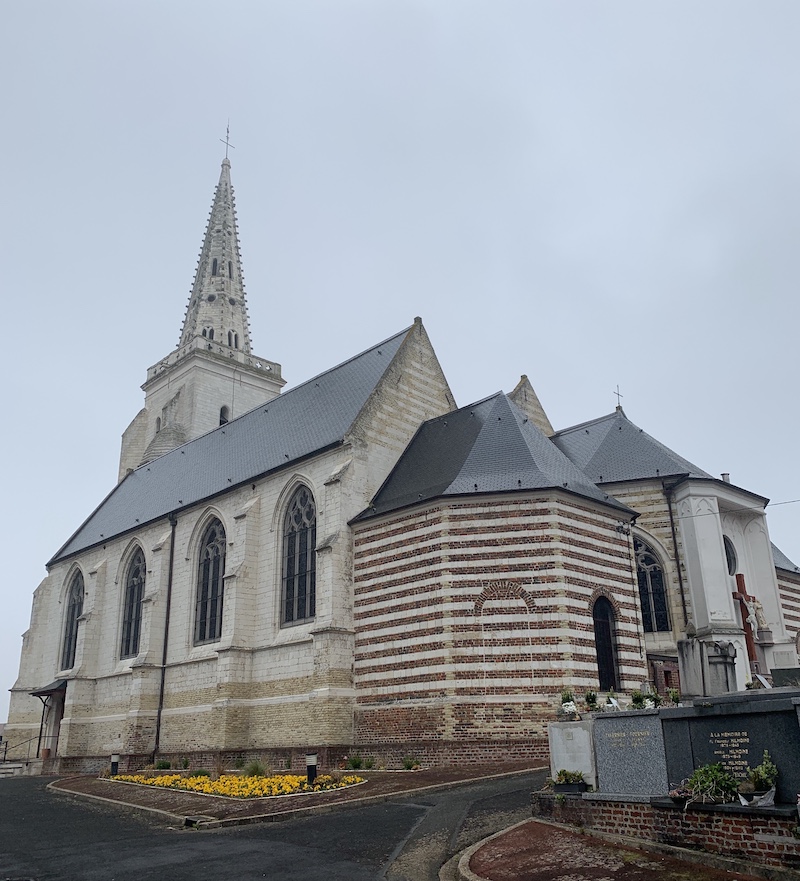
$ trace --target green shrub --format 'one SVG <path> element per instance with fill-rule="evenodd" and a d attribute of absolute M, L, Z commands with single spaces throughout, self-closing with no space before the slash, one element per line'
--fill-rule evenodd
<path fill-rule="evenodd" d="M 669 700 L 673 703 L 677 705 L 680 701 L 681 697 L 679 689 L 674 688 L 668 689 L 668 694 Z"/>
<path fill-rule="evenodd" d="M 753 786 L 754 790 L 759 791 L 763 790 L 767 791 L 776 785 L 778 774 L 777 766 L 772 761 L 769 753 L 766 749 L 763 754 L 763 758 L 760 764 L 749 770 L 748 779 Z"/>
<path fill-rule="evenodd" d="M 374 759 L 371 757 L 366 757 L 363 762 L 363 767 L 367 770 L 371 770 L 374 766 Z"/>
<path fill-rule="evenodd" d="M 348 767 L 354 770 L 358 770 L 362 768 L 363 761 L 361 757 L 357 755 L 349 757 L 348 763 Z"/>
<path fill-rule="evenodd" d="M 210 777 L 211 775 L 209 770 L 204 768 L 200 768 L 195 770 L 188 776 L 193 777 Z"/>
<path fill-rule="evenodd" d="M 172 767 L 170 761 L 166 760 L 158 760 L 155 764 L 155 770 L 168 770 Z"/>
<path fill-rule="evenodd" d="M 633 709 L 643 709 L 644 707 L 645 695 L 639 690 L 634 690 L 631 694 L 631 705 Z"/>
<path fill-rule="evenodd" d="M 265 769 L 263 764 L 257 760 L 252 760 L 246 764 L 243 771 L 244 775 L 250 777 L 265 776 Z"/>
<path fill-rule="evenodd" d="M 691 791 L 690 801 L 705 803 L 725 803 L 737 800 L 739 784 L 732 774 L 725 769 L 721 763 L 713 763 L 702 766 L 694 771 L 686 781 L 686 788 Z"/>
<path fill-rule="evenodd" d="M 403 767 L 406 770 L 414 770 L 420 768 L 420 763 L 416 758 L 412 757 L 404 757 L 402 761 Z"/>
<path fill-rule="evenodd" d="M 598 709 L 597 699 L 597 695 L 596 691 L 591 690 L 587 690 L 584 695 L 584 701 L 586 705 L 589 710 L 594 710 Z"/>
<path fill-rule="evenodd" d="M 189 762 L 188 758 L 184 757 L 181 760 L 181 767 L 185 770 L 189 768 Z"/>

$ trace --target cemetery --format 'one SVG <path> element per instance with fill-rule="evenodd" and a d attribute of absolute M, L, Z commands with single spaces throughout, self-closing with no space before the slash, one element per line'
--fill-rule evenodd
<path fill-rule="evenodd" d="M 533 794 L 533 816 L 582 827 L 597 833 L 612 833 L 742 859 L 768 866 L 800 869 L 800 829 L 798 825 L 798 794 L 800 790 L 800 688 L 784 687 L 749 690 L 695 698 L 672 707 L 596 712 L 578 720 L 550 723 L 549 732 L 552 777 L 556 780 L 559 770 L 579 773 L 590 789 L 582 793 L 564 793 L 559 786 Z M 760 783 L 767 791 L 752 792 Z"/>

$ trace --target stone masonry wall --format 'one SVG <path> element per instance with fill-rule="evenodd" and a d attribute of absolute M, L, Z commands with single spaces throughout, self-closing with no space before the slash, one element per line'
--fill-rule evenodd
<path fill-rule="evenodd" d="M 563 687 L 579 690 L 598 687 L 591 604 L 601 593 L 610 597 L 617 613 L 617 643 L 622 686 L 634 689 L 645 676 L 644 654 L 627 540 L 615 530 L 616 516 L 567 496 L 536 497 L 520 496 L 449 500 L 357 526 L 354 543 L 356 738 L 358 745 L 429 738 L 451 744 L 475 740 L 528 740 L 545 744 L 539 753 L 546 754 L 546 722 L 552 718 Z"/>
<path fill-rule="evenodd" d="M 780 599 L 786 627 L 787 634 L 794 638 L 796 647 L 800 653 L 800 644 L 798 644 L 798 634 L 800 634 L 800 573 L 791 573 L 785 570 L 776 569 Z"/>

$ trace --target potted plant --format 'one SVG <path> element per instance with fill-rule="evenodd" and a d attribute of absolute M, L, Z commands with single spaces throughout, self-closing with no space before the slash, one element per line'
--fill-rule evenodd
<path fill-rule="evenodd" d="M 589 712 L 593 712 L 598 711 L 598 700 L 596 691 L 592 690 L 587 690 L 584 695 L 584 702 Z"/>
<path fill-rule="evenodd" d="M 713 803 L 728 803 L 738 800 L 739 783 L 730 772 L 725 769 L 721 763 L 712 763 L 697 768 L 687 780 L 685 785 L 691 794 L 686 804 L 696 802 L 704 804 Z"/>
<path fill-rule="evenodd" d="M 580 718 L 574 696 L 573 692 L 566 688 L 561 694 L 561 704 L 559 712 L 562 716 L 571 717 L 572 720 L 579 720 Z"/>
<path fill-rule="evenodd" d="M 778 775 L 778 770 L 766 749 L 763 754 L 762 762 L 749 770 L 746 781 L 739 785 L 739 792 L 749 801 L 763 796 L 776 787 Z"/>
<path fill-rule="evenodd" d="M 564 769 L 560 769 L 553 781 L 553 788 L 555 792 L 562 792 L 579 793 L 586 792 L 589 787 L 588 783 L 584 780 L 583 772 L 577 771 L 571 771 Z"/>

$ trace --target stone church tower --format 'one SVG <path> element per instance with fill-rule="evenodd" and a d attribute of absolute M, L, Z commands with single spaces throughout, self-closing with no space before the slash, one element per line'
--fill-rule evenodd
<path fill-rule="evenodd" d="M 119 481 L 140 466 L 277 396 L 284 384 L 280 365 L 252 353 L 237 226 L 234 193 L 230 178 L 230 161 L 225 157 L 217 185 L 178 346 L 175 350 L 149 369 L 144 385 L 145 405 L 123 433 L 119 472 Z"/>

